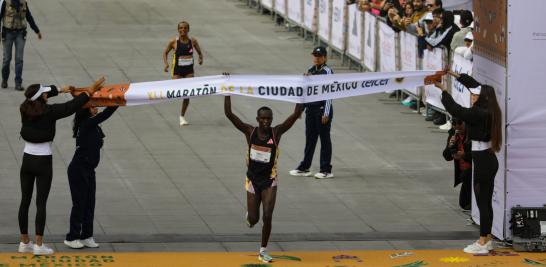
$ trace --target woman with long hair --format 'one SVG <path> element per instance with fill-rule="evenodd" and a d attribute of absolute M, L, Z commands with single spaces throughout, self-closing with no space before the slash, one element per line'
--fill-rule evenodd
<path fill-rule="evenodd" d="M 86 247 L 95 248 L 100 246 L 95 241 L 93 237 L 93 224 L 95 203 L 96 187 L 96 182 L 95 169 L 98 165 L 100 160 L 100 150 L 103 145 L 103 139 L 105 136 L 99 124 L 105 121 L 116 111 L 117 107 L 108 107 L 103 111 L 99 113 L 97 107 L 83 108 L 76 112 L 74 119 L 73 130 L 73 137 L 76 138 L 76 150 L 72 159 L 68 167 L 68 176 L 73 206 L 72 206 L 70 218 L 70 228 L 64 243 L 71 248 L 81 248 Z"/>
<path fill-rule="evenodd" d="M 446 89 L 442 84 L 435 84 L 442 89 L 442 103 L 446 109 L 451 115 L 464 121 L 466 125 L 468 133 L 468 138 L 471 142 L 472 158 L 474 166 L 474 186 L 475 194 L 480 216 L 480 236 L 479 240 L 467 246 L 463 251 L 467 253 L 476 254 L 488 253 L 493 247 L 491 231 L 493 219 L 493 214 L 492 199 L 494 188 L 494 180 L 499 167 L 498 160 L 495 153 L 501 151 L 502 139 L 502 113 L 496 97 L 494 88 L 488 85 L 482 85 L 470 76 L 466 74 L 459 74 L 452 72 L 448 72 L 452 75 L 471 92 L 471 108 L 466 108 L 458 105 Z"/>
<path fill-rule="evenodd" d="M 44 255 L 51 254 L 55 251 L 42 243 L 46 219 L 46 205 L 52 182 L 52 153 L 51 144 L 55 136 L 55 128 L 57 120 L 71 115 L 88 102 L 89 98 L 104 83 L 104 77 L 94 82 L 88 90 L 65 103 L 59 104 L 47 104 L 48 98 L 55 96 L 59 93 L 55 85 L 47 86 L 36 84 L 28 86 L 24 94 L 26 98 L 20 107 L 22 126 L 20 133 L 25 143 L 20 176 L 22 196 L 18 216 L 21 237 L 18 251 L 22 253 L 33 253 L 37 255 Z M 36 203 L 37 209 L 35 222 L 36 240 L 34 245 L 30 240 L 28 233 L 28 213 L 34 188 L 34 182 L 37 188 Z M 68 86 L 62 88 L 61 92 L 67 93 L 73 91 L 74 87 Z"/>

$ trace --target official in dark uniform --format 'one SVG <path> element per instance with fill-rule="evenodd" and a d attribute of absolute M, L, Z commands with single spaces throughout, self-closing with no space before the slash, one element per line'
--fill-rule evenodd
<path fill-rule="evenodd" d="M 304 158 L 297 168 L 288 172 L 294 176 L 309 176 L 313 173 L 310 170 L 314 152 L 319 136 L 321 141 L 320 162 L 320 171 L 313 176 L 318 179 L 333 178 L 331 161 L 332 153 L 332 146 L 330 133 L 333 116 L 332 100 L 325 100 L 305 104 L 305 109 L 306 117 L 305 121 L 306 129 L 306 143 L 304 151 Z M 307 75 L 324 75 L 333 74 L 332 69 L 326 64 L 327 58 L 327 50 L 323 47 L 315 47 L 312 52 L 314 65 L 307 71 Z"/>
<path fill-rule="evenodd" d="M 81 248 L 86 247 L 95 248 L 100 246 L 95 241 L 93 237 L 93 226 L 96 190 L 96 182 L 95 169 L 98 165 L 100 160 L 100 150 L 103 145 L 103 139 L 105 136 L 99 124 L 105 121 L 116 111 L 117 107 L 108 107 L 103 111 L 99 113 L 97 107 L 90 107 L 78 111 L 75 115 L 73 129 L 73 137 L 76 138 L 76 150 L 72 159 L 68 167 L 68 176 L 73 207 L 72 207 L 70 217 L 70 229 L 64 242 L 68 247 L 75 248 Z"/>

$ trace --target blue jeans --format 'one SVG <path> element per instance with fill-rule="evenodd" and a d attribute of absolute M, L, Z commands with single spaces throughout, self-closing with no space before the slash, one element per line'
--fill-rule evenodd
<path fill-rule="evenodd" d="M 5 30 L 5 39 L 3 39 L 3 53 L 2 76 L 2 80 L 7 81 L 9 77 L 10 71 L 10 65 L 12 57 L 12 52 L 13 44 L 15 44 L 15 85 L 22 85 L 23 58 L 24 54 L 24 48 L 26 39 L 25 34 L 25 30 L 11 31 Z"/>

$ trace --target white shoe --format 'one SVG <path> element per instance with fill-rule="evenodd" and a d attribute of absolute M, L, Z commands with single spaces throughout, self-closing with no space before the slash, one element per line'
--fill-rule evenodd
<path fill-rule="evenodd" d="M 303 171 L 298 169 L 294 169 L 294 170 L 289 171 L 289 174 L 293 176 L 303 176 L 307 177 L 312 175 L 312 172 L 308 171 L 310 170 L 305 170 Z"/>
<path fill-rule="evenodd" d="M 64 240 L 64 244 L 69 247 L 75 249 L 80 249 L 84 247 L 84 246 L 80 241 L 79 239 L 75 239 L 77 240 L 67 241 L 69 240 Z"/>
<path fill-rule="evenodd" d="M 489 240 L 485 245 L 489 251 L 494 250 L 494 245 L 493 240 Z"/>
<path fill-rule="evenodd" d="M 36 244 L 33 245 L 33 254 L 36 255 L 49 255 L 54 253 L 54 250 L 46 246 L 43 242 L 41 246 L 39 246 Z"/>
<path fill-rule="evenodd" d="M 402 101 L 401 102 L 402 104 L 407 105 L 410 103 L 413 98 L 410 96 L 409 96 Z"/>
<path fill-rule="evenodd" d="M 314 175 L 314 177 L 317 179 L 327 179 L 334 178 L 334 177 L 333 173 L 319 172 Z"/>
<path fill-rule="evenodd" d="M 99 246 L 99 244 L 95 242 L 94 238 L 93 237 L 89 237 L 89 238 L 81 240 L 80 241 L 83 246 L 91 248 L 98 248 Z"/>
<path fill-rule="evenodd" d="M 179 122 L 180 126 L 188 125 L 189 124 L 188 121 L 183 117 L 185 116 L 180 116 L 179 118 Z"/>
<path fill-rule="evenodd" d="M 488 244 L 480 245 L 478 241 L 477 241 L 469 245 L 462 250 L 466 253 L 473 254 L 488 254 L 489 252 L 487 245 Z"/>
<path fill-rule="evenodd" d="M 450 121 L 448 121 L 443 125 L 439 126 L 439 129 L 442 130 L 448 131 L 449 130 L 452 128 L 452 125 Z"/>
<path fill-rule="evenodd" d="M 25 244 L 26 243 L 20 242 L 18 250 L 19 253 L 32 253 L 33 251 L 33 245 L 32 241 L 29 241 L 29 242 Z"/>

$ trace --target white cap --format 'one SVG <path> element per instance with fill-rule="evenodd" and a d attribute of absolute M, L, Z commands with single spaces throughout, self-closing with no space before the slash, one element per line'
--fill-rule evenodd
<path fill-rule="evenodd" d="M 467 40 L 472 40 L 473 42 L 473 36 L 472 32 L 468 32 L 465 36 L 464 39 Z"/>
<path fill-rule="evenodd" d="M 428 12 L 428 14 L 427 12 L 423 19 L 423 21 L 428 20 L 432 21 L 433 19 L 433 17 L 432 12 Z"/>
<path fill-rule="evenodd" d="M 40 88 L 39 89 L 30 99 L 32 101 L 34 101 L 40 97 L 43 93 L 51 91 L 51 87 L 47 86 L 44 86 L 40 84 Z"/>
<path fill-rule="evenodd" d="M 472 94 L 479 95 L 481 91 L 481 86 L 479 86 L 475 88 L 469 88 L 469 90 Z"/>

